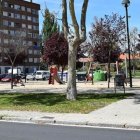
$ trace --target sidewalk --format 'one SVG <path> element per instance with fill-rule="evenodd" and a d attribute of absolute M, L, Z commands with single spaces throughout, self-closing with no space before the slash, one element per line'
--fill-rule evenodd
<path fill-rule="evenodd" d="M 130 89 L 129 87 L 126 87 L 126 92 L 132 93 L 136 93 L 136 96 L 131 98 L 125 99 L 111 104 L 105 107 L 95 111 L 91 112 L 88 114 L 65 113 L 47 113 L 39 112 L 17 111 L 13 111 L 1 110 L 0 112 L 0 116 L 1 120 L 11 121 L 30 122 L 40 124 L 59 124 L 78 125 L 97 126 L 110 127 L 129 128 L 133 128 L 140 129 L 140 88 L 138 88 L 139 84 L 139 79 L 138 79 L 133 83 L 135 84 L 135 88 Z M 66 85 L 54 85 L 56 86 L 49 85 L 45 86 L 46 83 L 41 82 L 39 86 L 39 84 L 29 82 L 25 87 L 17 87 L 12 90 L 11 90 L 5 86 L 5 87 L 0 84 L 0 92 L 4 91 L 7 92 L 21 91 L 25 93 L 31 92 L 36 93 L 34 92 L 39 92 L 43 93 L 46 92 L 44 91 L 53 93 L 52 92 L 56 93 L 60 92 L 64 92 L 65 90 Z M 82 83 L 77 84 L 78 89 L 79 93 L 96 93 L 94 92 L 101 93 L 105 92 L 108 93 L 112 93 L 114 92 L 113 83 L 111 83 L 111 88 L 109 89 L 105 87 L 107 86 L 105 82 L 100 82 L 93 85 L 92 86 L 90 82 L 86 84 Z M 119 89 L 119 92 L 124 91 Z"/>

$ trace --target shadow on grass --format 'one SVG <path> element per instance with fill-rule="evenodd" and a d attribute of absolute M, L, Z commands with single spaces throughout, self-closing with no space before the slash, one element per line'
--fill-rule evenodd
<path fill-rule="evenodd" d="M 3 99 L 1 98 L 5 99 L 5 103 L 6 101 L 14 105 L 21 105 L 19 106 L 26 105 L 39 105 L 52 106 L 56 104 L 66 104 L 70 102 L 74 102 L 72 101 L 68 101 L 66 98 L 65 94 L 49 94 L 51 93 L 47 94 L 48 93 L 44 94 L 23 94 L 19 93 L 21 94 L 0 94 L 0 98 Z M 93 99 L 97 99 L 95 100 L 102 99 L 122 99 L 135 95 L 133 94 L 121 94 L 123 93 L 119 94 L 120 93 L 116 94 L 79 94 L 77 97 L 77 101 L 76 99 L 77 103 L 79 100 L 80 102 L 86 99 L 88 100 Z"/>
<path fill-rule="evenodd" d="M 136 95 L 134 94 L 129 93 L 129 94 L 118 93 L 116 94 L 83 94 L 85 95 L 82 94 L 78 96 L 78 99 L 84 99 L 82 98 L 86 99 L 84 98 L 91 99 L 101 99 L 105 98 L 110 99 L 122 99 L 132 96 Z"/>

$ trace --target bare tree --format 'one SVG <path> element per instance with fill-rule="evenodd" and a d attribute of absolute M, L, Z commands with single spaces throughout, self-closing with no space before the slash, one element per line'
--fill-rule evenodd
<path fill-rule="evenodd" d="M 1 40 L 0 45 L 2 52 L 1 50 L 1 55 L 3 59 L 4 62 L 10 62 L 12 70 L 12 78 L 13 76 L 13 70 L 16 60 L 20 54 L 25 54 L 28 48 L 28 46 L 26 42 L 27 31 L 25 30 L 16 30 L 14 34 L 15 35 L 10 35 L 3 32 L 5 31 L 1 31 L 0 34 L 0 38 Z M 13 80 L 11 80 L 11 89 L 13 89 Z M 21 63 L 24 60 L 20 60 Z M 25 58 L 25 57 L 26 56 L 22 57 Z"/>
<path fill-rule="evenodd" d="M 83 43 L 86 39 L 86 26 L 85 22 L 86 20 L 86 16 L 88 4 L 88 0 L 83 0 L 83 2 L 81 12 L 81 18 L 80 25 L 78 24 L 75 12 L 74 4 L 74 0 L 69 0 L 69 2 L 67 5 L 67 1 L 68 0 L 62 0 L 62 18 L 63 28 L 64 34 L 67 39 L 69 44 L 68 61 L 68 75 L 67 92 L 67 96 L 66 96 L 68 100 L 76 100 L 77 93 L 76 82 L 76 63 L 77 49 L 81 43 Z M 68 5 L 69 5 L 69 9 L 72 22 L 71 26 L 67 26 L 71 24 L 68 24 L 67 10 L 67 6 Z"/>
<path fill-rule="evenodd" d="M 136 46 L 138 42 L 138 29 L 135 27 L 131 29 L 130 34 L 130 39 L 131 51 L 132 57 L 133 69 L 133 73 L 135 76 L 135 65 L 136 67 L 135 59 L 137 52 Z"/>

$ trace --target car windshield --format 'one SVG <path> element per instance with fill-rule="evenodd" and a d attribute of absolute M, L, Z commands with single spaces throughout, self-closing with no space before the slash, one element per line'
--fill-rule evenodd
<path fill-rule="evenodd" d="M 9 74 L 4 77 L 6 78 L 11 78 L 12 76 L 11 74 Z M 13 75 L 13 78 L 17 76 L 13 74 Z"/>
<path fill-rule="evenodd" d="M 35 73 L 38 75 L 39 75 L 43 74 L 40 72 Z"/>

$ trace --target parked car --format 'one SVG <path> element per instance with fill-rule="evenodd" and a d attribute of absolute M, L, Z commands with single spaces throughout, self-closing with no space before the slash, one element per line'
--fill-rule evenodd
<path fill-rule="evenodd" d="M 35 75 L 37 74 L 33 73 L 28 73 L 26 76 L 26 80 L 35 80 Z"/>
<path fill-rule="evenodd" d="M 3 82 L 10 82 L 12 79 L 12 74 L 8 74 L 3 78 L 0 80 Z M 13 82 L 16 78 L 16 75 L 14 73 L 13 78 Z"/>
<path fill-rule="evenodd" d="M 7 74 L 0 74 L 0 82 L 1 80 L 1 79 L 5 77 Z"/>
<path fill-rule="evenodd" d="M 50 75 L 50 72 L 48 71 L 43 70 L 40 70 L 36 71 L 36 74 L 35 79 L 38 80 L 48 80 Z"/>

